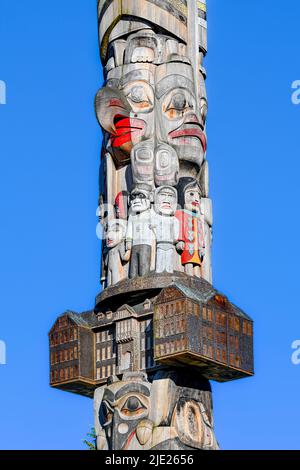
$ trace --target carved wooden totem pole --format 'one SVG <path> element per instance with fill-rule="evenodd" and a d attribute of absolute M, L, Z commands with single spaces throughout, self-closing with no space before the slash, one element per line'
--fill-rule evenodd
<path fill-rule="evenodd" d="M 213 422 L 212 394 L 209 380 L 228 381 L 253 375 L 253 324 L 251 319 L 212 286 L 211 257 L 212 225 L 212 204 L 209 198 L 208 163 L 206 159 L 206 134 L 205 130 L 207 107 L 203 61 L 206 53 L 206 0 L 100 0 L 98 5 L 100 52 L 104 70 L 105 84 L 96 95 L 95 106 L 97 118 L 103 130 L 103 142 L 100 168 L 99 225 L 102 236 L 101 293 L 97 296 L 94 310 L 80 314 L 66 312 L 58 318 L 50 333 L 51 381 L 52 386 L 94 398 L 95 424 L 98 450 L 201 449 L 218 449 Z"/>

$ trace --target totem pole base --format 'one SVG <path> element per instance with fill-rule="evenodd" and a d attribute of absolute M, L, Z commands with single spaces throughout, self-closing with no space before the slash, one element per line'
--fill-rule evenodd
<path fill-rule="evenodd" d="M 97 438 L 97 450 L 192 450 L 196 449 L 209 450 L 215 450 L 219 449 L 213 430 L 212 395 L 209 381 L 196 372 L 187 368 L 184 372 L 173 369 L 168 369 L 157 372 L 151 379 L 142 373 L 125 373 L 120 381 L 116 376 L 111 378 L 106 386 L 99 388 L 95 391 L 94 407 L 95 413 L 95 427 Z"/>

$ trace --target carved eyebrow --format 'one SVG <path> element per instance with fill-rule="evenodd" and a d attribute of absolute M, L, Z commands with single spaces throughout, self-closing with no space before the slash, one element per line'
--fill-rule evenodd
<path fill-rule="evenodd" d="M 156 95 L 159 100 L 164 94 L 165 94 L 174 88 L 181 88 L 187 89 L 192 96 L 195 97 L 193 89 L 194 87 L 193 83 L 187 78 L 181 75 L 171 75 L 162 79 L 156 86 Z"/>
<path fill-rule="evenodd" d="M 115 397 L 116 400 L 120 398 L 127 393 L 136 392 L 140 393 L 148 397 L 150 396 L 150 392 L 148 388 L 144 385 L 139 383 L 137 384 L 131 383 L 133 384 L 127 384 L 116 392 Z"/>
<path fill-rule="evenodd" d="M 146 83 L 147 85 L 151 87 L 154 82 L 154 78 L 152 73 L 148 70 L 144 69 L 140 70 L 136 70 L 129 72 L 123 76 L 120 80 L 120 86 L 123 87 L 129 84 L 130 82 L 135 81 L 142 81 Z"/>
<path fill-rule="evenodd" d="M 150 395 L 150 392 L 147 386 L 146 386 L 141 383 L 132 383 L 130 384 L 126 384 L 120 388 L 120 389 L 115 392 L 111 391 L 113 390 L 106 389 L 103 396 L 103 400 L 107 401 L 113 406 L 114 403 L 120 398 L 128 393 L 133 393 L 137 392 L 142 394 L 147 397 L 151 396 Z"/>

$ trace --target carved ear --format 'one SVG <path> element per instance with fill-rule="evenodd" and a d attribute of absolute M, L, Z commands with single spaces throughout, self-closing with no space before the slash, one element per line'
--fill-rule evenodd
<path fill-rule="evenodd" d="M 206 438 L 206 425 L 203 420 L 201 407 L 199 402 L 183 398 L 180 398 L 174 410 L 172 422 L 176 429 L 180 441 L 193 448 L 203 449 Z"/>

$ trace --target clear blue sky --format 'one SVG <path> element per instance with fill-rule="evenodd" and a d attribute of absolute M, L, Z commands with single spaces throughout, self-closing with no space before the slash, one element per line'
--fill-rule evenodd
<path fill-rule="evenodd" d="M 48 331 L 59 314 L 69 308 L 79 312 L 92 307 L 98 290 L 99 244 L 95 235 L 99 160 L 101 133 L 94 116 L 93 99 L 102 82 L 97 36 L 96 0 L 53 0 L 47 3 L 36 0 L 18 1 L 0 0 L 0 42 L 1 56 L 0 79 L 7 83 L 7 105 L 0 105 L 0 142 L 1 160 L 0 183 L 0 279 L 1 293 L 0 338 L 7 343 L 7 366 L 0 366 L 0 447 L 4 449 L 79 449 L 92 420 L 92 400 L 51 389 L 48 385 Z M 209 110 L 208 128 L 211 193 L 214 203 L 214 284 L 255 319 L 255 378 L 224 384 L 213 384 L 217 436 L 223 449 L 300 449 L 300 411 L 299 400 L 300 368 L 291 364 L 291 343 L 300 337 L 299 268 L 300 264 L 299 239 L 300 223 L 298 218 L 300 197 L 299 170 L 299 137 L 300 107 L 291 104 L 291 83 L 300 78 L 299 29 L 300 1 L 290 0 L 285 3 L 272 0 L 208 0 L 209 54 L 207 59 Z"/>

